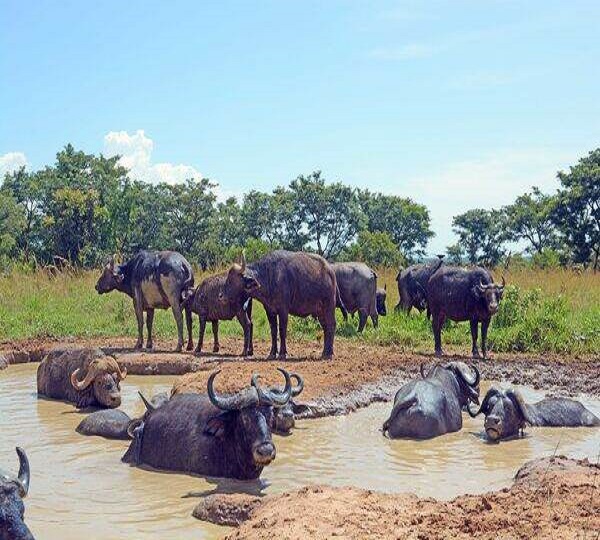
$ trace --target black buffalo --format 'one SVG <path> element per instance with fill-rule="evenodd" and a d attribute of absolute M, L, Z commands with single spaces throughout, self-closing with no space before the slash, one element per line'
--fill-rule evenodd
<path fill-rule="evenodd" d="M 386 315 L 385 300 L 386 290 L 377 288 L 377 274 L 365 264 L 360 262 L 333 263 L 332 266 L 336 276 L 336 280 L 342 303 L 346 310 L 353 315 L 358 311 L 359 317 L 358 332 L 362 332 L 369 316 L 371 318 L 374 327 L 378 327 L 378 315 Z"/>
<path fill-rule="evenodd" d="M 280 394 L 261 388 L 256 375 L 252 377 L 252 385 L 231 396 L 218 396 L 213 389 L 214 380 L 219 371 L 211 374 L 207 383 L 207 394 L 177 394 L 159 408 L 148 413 L 144 421 L 133 431 L 134 439 L 122 460 L 128 463 L 149 465 L 156 468 L 210 476 L 243 479 L 257 479 L 264 468 L 275 459 L 276 452 L 271 433 L 273 406 L 284 406 L 291 397 L 291 382 L 289 374 L 281 369 L 286 381 L 284 391 Z"/>
<path fill-rule="evenodd" d="M 485 415 L 484 426 L 487 437 L 491 440 L 495 441 L 516 436 L 525 428 L 526 424 L 533 426 L 564 427 L 584 427 L 600 426 L 600 419 L 579 402 L 571 399 L 560 397 L 547 398 L 532 404 L 527 404 L 519 392 L 512 390 L 502 391 L 492 387 L 487 393 L 478 411 L 468 409 L 470 416 L 475 417 L 481 413 Z"/>
<path fill-rule="evenodd" d="M 294 398 L 299 396 L 302 392 L 304 388 L 304 380 L 298 373 L 290 373 L 291 379 L 295 379 L 295 384 L 291 389 L 291 397 L 288 402 L 281 406 L 274 406 L 273 422 L 271 427 L 273 432 L 280 435 L 288 435 L 295 426 L 295 419 L 296 415 L 304 412 L 309 408 L 305 405 L 299 404 L 294 401 Z M 280 394 L 283 393 L 285 389 L 280 387 L 271 387 L 269 391 Z"/>
<path fill-rule="evenodd" d="M 187 350 L 193 349 L 192 331 L 192 317 L 189 307 L 185 307 L 186 301 L 193 292 L 194 278 L 190 263 L 179 253 L 171 251 L 141 251 L 126 263 L 121 265 L 115 265 L 114 256 L 106 265 L 95 287 L 100 295 L 116 289 L 132 297 L 138 326 L 138 337 L 135 348 L 142 348 L 143 342 L 144 311 L 146 312 L 147 338 L 146 348 L 153 349 L 152 328 L 155 309 L 167 309 L 171 306 L 177 326 L 178 334 L 177 351 L 181 351 L 183 346 L 183 320 L 182 309 L 185 310 L 188 337 Z"/>
<path fill-rule="evenodd" d="M 396 393 L 392 412 L 383 425 L 383 432 L 391 438 L 427 439 L 447 433 L 458 431 L 462 428 L 462 408 L 470 402 L 478 403 L 480 374 L 475 367 L 471 368 L 462 362 L 452 362 L 442 365 L 436 365 L 425 375 L 422 370 L 422 379 L 408 382 Z"/>
<path fill-rule="evenodd" d="M 312 315 L 317 318 L 323 328 L 324 338 L 323 358 L 331 358 L 333 354 L 333 347 L 336 325 L 335 312 L 336 304 L 341 304 L 335 273 L 328 261 L 315 254 L 277 250 L 255 262 L 247 265 L 243 254 L 241 264 L 234 264 L 229 271 L 225 287 L 224 295 L 229 301 L 234 302 L 243 295 L 255 298 L 263 304 L 270 324 L 272 346 L 268 358 L 274 358 L 278 353 L 277 340 L 278 323 L 280 338 L 279 358 L 286 358 L 287 353 L 286 341 L 289 314 L 304 317 Z"/>
<path fill-rule="evenodd" d="M 397 310 L 402 310 L 408 312 L 414 307 L 419 311 L 424 311 L 427 307 L 427 298 L 425 293 L 428 281 L 435 272 L 439 269 L 443 262 L 441 256 L 439 259 L 427 264 L 416 264 L 398 272 L 396 278 L 399 296 L 399 301 L 395 308 Z"/>
<path fill-rule="evenodd" d="M 111 408 L 117 408 L 121 405 L 120 383 L 127 375 L 126 368 L 121 369 L 115 358 L 105 355 L 101 349 L 75 349 L 62 351 L 53 351 L 44 358 L 38 367 L 37 374 L 37 386 L 38 394 L 51 398 L 68 401 L 76 404 L 77 408 L 84 408 L 92 406 Z"/>
<path fill-rule="evenodd" d="M 15 448 L 19 459 L 19 473 L 15 476 L 0 470 L 0 540 L 34 540 L 34 538 L 24 521 L 24 515 L 25 511 L 23 500 L 28 495 L 30 480 L 30 471 L 28 459 L 24 451 L 20 448 Z"/>
<path fill-rule="evenodd" d="M 491 275 L 487 270 L 479 267 L 468 269 L 457 267 L 443 266 L 430 277 L 425 289 L 427 298 L 428 308 L 431 312 L 436 356 L 442 356 L 441 331 L 444 323 L 447 318 L 454 321 L 470 321 L 472 340 L 472 354 L 475 359 L 481 357 L 477 346 L 478 336 L 478 326 L 481 322 L 481 346 L 484 359 L 487 354 L 487 333 L 491 318 L 498 310 L 504 289 L 504 277 L 501 285 L 495 284 Z"/>
<path fill-rule="evenodd" d="M 231 298 L 223 294 L 228 273 L 214 275 L 203 280 L 194 292 L 193 296 L 188 300 L 191 311 L 199 315 L 199 338 L 196 349 L 198 354 L 202 351 L 205 329 L 207 321 L 211 321 L 214 342 L 213 352 L 218 352 L 220 348 L 218 337 L 219 320 L 230 320 L 235 316 L 242 327 L 244 334 L 244 344 L 242 356 L 253 356 L 252 323 L 252 301 L 245 293 Z"/>

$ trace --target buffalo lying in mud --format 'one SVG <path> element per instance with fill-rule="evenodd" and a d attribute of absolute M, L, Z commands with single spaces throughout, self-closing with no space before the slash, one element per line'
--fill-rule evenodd
<path fill-rule="evenodd" d="M 271 433 L 273 406 L 282 407 L 290 400 L 292 386 L 289 374 L 280 368 L 285 378 L 285 386 L 281 394 L 260 387 L 257 374 L 252 377 L 252 385 L 232 395 L 219 397 L 213 388 L 214 380 L 219 372 L 212 373 L 207 382 L 207 394 L 176 394 L 160 408 L 148 412 L 145 420 L 133 431 L 134 439 L 123 458 L 124 462 L 136 465 L 144 464 L 159 469 L 173 470 L 208 476 L 242 479 L 257 479 L 264 468 L 274 460 L 276 452 Z"/>
<path fill-rule="evenodd" d="M 253 356 L 252 323 L 252 301 L 247 295 L 241 294 L 230 299 L 223 292 L 227 277 L 227 272 L 204 279 L 194 292 L 193 296 L 187 301 L 191 311 L 199 315 L 199 338 L 196 349 L 197 354 L 201 352 L 203 344 L 206 322 L 211 321 L 214 343 L 213 352 L 218 352 L 220 348 L 218 337 L 219 320 L 230 320 L 236 317 L 242 327 L 244 334 L 244 344 L 242 356 Z"/>
<path fill-rule="evenodd" d="M 427 264 L 415 264 L 399 272 L 396 278 L 399 296 L 399 301 L 395 308 L 397 310 L 402 310 L 408 312 L 414 307 L 419 311 L 424 311 L 427 307 L 427 301 L 426 292 L 427 284 L 432 275 L 439 269 L 442 264 L 442 258 L 438 258 L 440 259 Z"/>
<path fill-rule="evenodd" d="M 78 349 L 52 352 L 46 356 L 39 366 L 37 372 L 37 384 L 38 394 L 51 398 L 68 401 L 76 404 L 77 408 L 84 408 L 94 406 L 108 408 L 117 408 L 121 405 L 120 383 L 127 375 L 126 369 L 121 369 L 114 358 L 106 355 L 99 349 Z"/>
<path fill-rule="evenodd" d="M 517 436 L 525 428 L 526 424 L 533 426 L 564 427 L 585 427 L 600 426 L 600 419 L 579 402 L 568 398 L 556 397 L 547 398 L 532 404 L 527 404 L 519 392 L 512 390 L 502 391 L 492 387 L 487 393 L 481 404 L 480 410 L 474 411 L 468 408 L 469 414 L 474 418 L 481 413 L 485 415 L 484 427 L 487 437 L 494 441 Z"/>
<path fill-rule="evenodd" d="M 133 430 L 143 422 L 147 414 L 147 412 L 140 418 L 132 419 L 124 412 L 118 409 L 104 409 L 92 413 L 82 420 L 75 430 L 80 434 L 87 436 L 98 436 L 110 439 L 125 440 L 133 438 Z M 152 411 L 161 406 L 169 400 L 168 393 L 160 393 L 156 395 L 148 402 L 144 396 L 140 393 L 140 395 L 146 406 L 147 411 Z"/>
<path fill-rule="evenodd" d="M 364 263 L 356 262 L 347 262 L 343 263 L 335 263 L 331 265 L 334 270 L 342 303 L 348 313 L 353 314 L 358 311 L 359 317 L 358 332 L 362 332 L 368 319 L 370 316 L 374 327 L 378 327 L 378 315 L 386 315 L 385 301 L 386 289 L 377 288 L 377 274 Z"/>
<path fill-rule="evenodd" d="M 436 356 L 442 356 L 441 331 L 446 318 L 456 321 L 470 321 L 472 340 L 472 354 L 475 359 L 481 357 L 477 346 L 478 334 L 478 326 L 481 322 L 481 347 L 484 359 L 487 354 L 487 333 L 491 318 L 497 311 L 503 294 L 505 282 L 503 277 L 502 285 L 495 284 L 491 275 L 487 270 L 478 267 L 470 269 L 465 269 L 457 267 L 443 266 L 431 276 L 425 289 L 429 311 L 431 312 Z"/>
<path fill-rule="evenodd" d="M 273 416 L 272 431 L 280 435 L 285 435 L 290 434 L 291 430 L 295 427 L 295 415 L 307 410 L 306 406 L 295 403 L 293 399 L 301 394 L 304 388 L 304 379 L 298 374 L 294 373 L 290 373 L 291 379 L 295 379 L 295 385 L 291 389 L 291 397 L 289 401 L 282 406 L 273 406 Z M 271 387 L 270 392 L 282 394 L 285 389 L 280 387 Z"/>
<path fill-rule="evenodd" d="M 34 540 L 34 538 L 24 521 L 24 507 L 23 500 L 27 495 L 29 490 L 30 476 L 29 462 L 25 453 L 21 448 L 15 448 L 19 459 L 19 471 L 17 476 L 4 472 L 0 469 L 0 540 Z"/>
<path fill-rule="evenodd" d="M 396 393 L 392 412 L 383 425 L 383 432 L 391 438 L 427 439 L 462 429 L 462 408 L 471 401 L 478 404 L 480 374 L 475 366 L 471 367 L 462 362 L 451 362 L 443 365 L 435 365 L 426 375 L 421 368 L 422 379 L 408 382 Z"/>
<path fill-rule="evenodd" d="M 182 310 L 189 296 L 193 293 L 194 277 L 190 263 L 179 253 L 171 251 L 142 251 L 123 265 L 115 265 L 114 257 L 107 263 L 95 287 L 98 293 L 102 294 L 117 290 L 132 297 L 138 326 L 138 337 L 135 348 L 142 348 L 143 336 L 144 312 L 146 312 L 147 338 L 146 348 L 153 349 L 152 330 L 155 309 L 167 309 L 171 306 L 177 326 L 178 334 L 177 351 L 181 351 L 183 346 L 183 321 Z M 190 308 L 185 306 L 185 312 L 188 337 L 187 350 L 193 349 L 192 330 L 192 318 Z"/>
<path fill-rule="evenodd" d="M 225 286 L 224 297 L 231 302 L 236 302 L 243 295 L 255 298 L 263 304 L 269 321 L 272 345 L 268 358 L 274 358 L 278 353 L 277 340 L 278 322 L 280 338 L 279 358 L 285 359 L 287 355 L 286 337 L 289 314 L 304 317 L 312 315 L 318 319 L 324 331 L 324 346 L 322 354 L 323 358 L 331 358 L 333 354 L 333 346 L 336 326 L 335 309 L 341 302 L 334 272 L 330 264 L 323 258 L 315 254 L 277 250 L 248 265 L 242 253 L 241 264 L 234 264 L 229 271 Z"/>

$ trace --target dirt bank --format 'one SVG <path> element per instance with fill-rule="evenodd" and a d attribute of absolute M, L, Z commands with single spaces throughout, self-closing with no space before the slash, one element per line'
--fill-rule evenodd
<path fill-rule="evenodd" d="M 96 338 L 90 339 L 36 340 L 0 344 L 0 365 L 3 357 L 7 364 L 40 360 L 52 348 L 97 346 L 116 356 L 122 367 L 126 367 L 129 373 L 141 375 L 182 375 L 175 384 L 174 392 L 205 391 L 208 375 L 217 368 L 223 371 L 217 382 L 217 388 L 223 391 L 235 390 L 248 383 L 253 372 L 265 375 L 265 383 L 281 383 L 281 377 L 275 369 L 280 366 L 303 375 L 306 389 L 298 401 L 309 404 L 310 410 L 303 416 L 312 417 L 343 414 L 376 401 L 390 401 L 401 384 L 418 374 L 420 363 L 429 365 L 436 360 L 432 355 L 407 352 L 398 347 L 366 344 L 358 340 L 337 339 L 336 344 L 336 357 L 330 361 L 320 361 L 321 344 L 314 341 L 293 341 L 289 349 L 301 354 L 284 361 L 265 361 L 269 346 L 268 342 L 260 341 L 255 344 L 256 357 L 249 359 L 234 356 L 240 345 L 239 340 L 231 338 L 222 339 L 222 353 L 197 356 L 190 353 L 172 353 L 175 342 L 166 344 L 166 348 L 145 352 L 131 350 L 132 338 Z M 549 392 L 574 395 L 582 392 L 593 396 L 600 396 L 600 357 L 577 359 L 562 358 L 554 355 L 535 356 L 496 354 L 493 359 L 476 361 L 483 378 L 542 388 Z M 472 361 L 467 357 L 456 355 L 446 358 Z"/>
<path fill-rule="evenodd" d="M 418 539 L 530 539 L 554 539 L 597 538 L 600 527 L 600 466 L 561 457 L 552 457 L 527 462 L 517 473 L 512 487 L 482 495 L 465 495 L 448 502 L 419 498 L 413 495 L 390 495 L 353 488 L 336 488 L 324 486 L 310 486 L 294 492 L 260 498 L 238 495 L 212 495 L 203 500 L 194 511 L 196 518 L 239 527 L 227 536 L 226 540 L 257 540 L 310 538 L 314 540 L 335 538 L 356 539 L 372 538 L 393 539 L 405 538 Z"/>

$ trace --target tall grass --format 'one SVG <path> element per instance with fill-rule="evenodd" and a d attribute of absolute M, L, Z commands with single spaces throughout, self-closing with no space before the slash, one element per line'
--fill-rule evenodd
<path fill-rule="evenodd" d="M 507 285 L 499 312 L 493 319 L 489 336 L 490 348 L 497 351 L 534 352 L 550 352 L 570 354 L 600 353 L 600 276 L 589 273 L 578 275 L 567 270 L 554 269 L 550 270 L 516 269 L 505 273 Z M 37 337 L 96 336 L 135 336 L 137 331 L 131 299 L 117 292 L 100 296 L 93 290 L 98 272 L 84 271 L 52 277 L 39 272 L 16 272 L 0 277 L 0 341 Z M 382 344 L 394 344 L 408 349 L 432 350 L 431 326 L 424 314 L 394 313 L 393 308 L 398 300 L 394 269 L 378 270 L 379 283 L 388 285 L 388 317 L 380 317 L 380 327 L 375 330 L 369 325 L 362 336 L 356 333 L 357 319 L 344 323 L 338 315 L 338 337 Z M 443 335 L 443 344 L 471 350 L 469 324 L 448 322 Z M 291 317 L 290 322 L 290 336 L 297 338 L 317 338 L 322 334 L 319 326 L 314 320 Z M 175 337 L 175 325 L 170 312 L 158 311 L 155 318 L 155 332 L 158 339 Z M 269 328 L 262 306 L 256 305 L 254 312 L 255 338 L 269 339 Z M 241 329 L 236 321 L 221 323 L 221 333 L 241 337 Z M 199 271 L 195 274 L 197 283 L 204 277 Z"/>

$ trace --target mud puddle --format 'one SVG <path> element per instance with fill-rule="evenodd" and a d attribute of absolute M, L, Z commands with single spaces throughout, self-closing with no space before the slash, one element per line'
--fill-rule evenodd
<path fill-rule="evenodd" d="M 188 539 L 211 539 L 223 537 L 225 529 L 195 520 L 190 514 L 201 495 L 218 492 L 278 493 L 313 483 L 353 486 L 387 492 L 413 492 L 419 495 L 447 499 L 463 493 L 479 493 L 510 485 L 514 472 L 527 460 L 556 453 L 596 460 L 600 449 L 600 429 L 528 429 L 526 438 L 499 444 L 485 444 L 479 437 L 483 420 L 464 416 L 465 428 L 460 432 L 429 441 L 391 441 L 383 437 L 379 430 L 392 404 L 375 404 L 350 415 L 301 421 L 291 437 L 275 437 L 278 458 L 264 472 L 260 482 L 244 483 L 210 480 L 178 474 L 169 474 L 132 468 L 119 462 L 128 442 L 83 437 L 75 433 L 74 428 L 84 416 L 68 404 L 38 399 L 35 392 L 36 365 L 19 365 L 0 372 L 0 464 L 11 471 L 16 467 L 15 445 L 24 446 L 30 458 L 32 471 L 30 495 L 27 501 L 27 521 L 36 537 L 51 540 L 73 540 L 87 537 L 114 540 L 128 538 L 139 540 L 167 538 Z M 129 376 L 123 383 L 123 409 L 131 415 L 141 414 L 143 408 L 137 395 L 138 388 L 148 395 L 171 389 L 174 376 L 143 377 Z M 525 387 L 521 389 L 527 401 L 542 398 L 542 393 Z M 583 399 L 590 409 L 600 415 L 600 400 Z"/>

